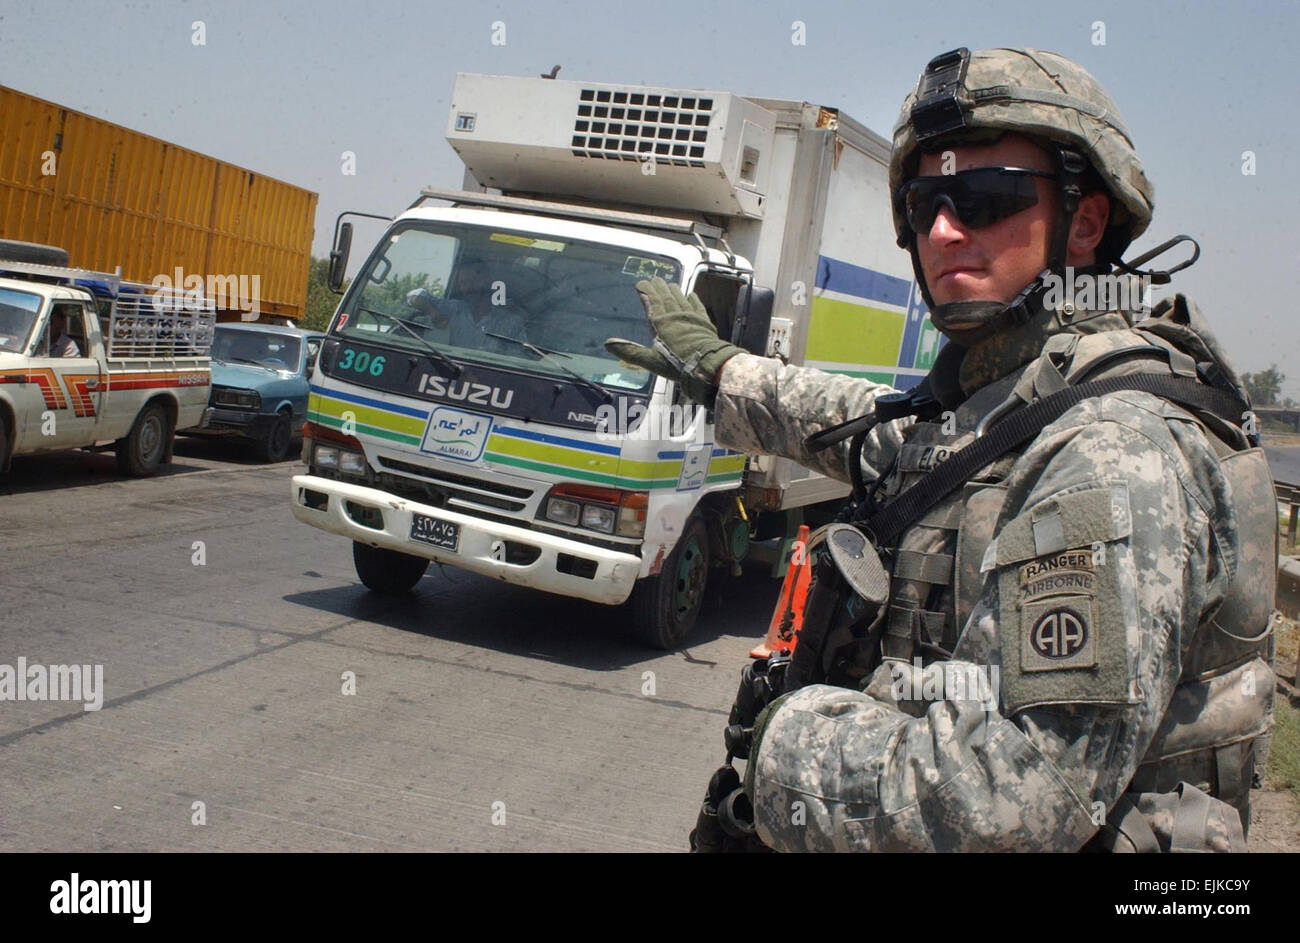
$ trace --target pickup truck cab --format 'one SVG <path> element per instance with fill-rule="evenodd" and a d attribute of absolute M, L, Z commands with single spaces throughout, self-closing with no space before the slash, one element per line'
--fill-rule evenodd
<path fill-rule="evenodd" d="M 150 475 L 171 458 L 175 429 L 199 422 L 208 399 L 210 376 L 208 355 L 215 313 L 198 298 L 185 305 L 175 298 L 160 300 L 152 287 L 121 282 L 116 275 L 6 258 L 7 243 L 0 242 L 0 471 L 7 470 L 13 456 L 112 444 L 122 472 L 138 476 Z M 42 258 L 66 262 L 66 254 L 49 246 Z"/>
<path fill-rule="evenodd" d="M 310 391 L 310 380 L 324 334 L 285 327 L 257 324 L 225 323 L 216 326 L 212 350 L 212 386 L 210 402 L 202 428 L 181 430 L 185 435 L 212 436 L 233 436 L 253 441 L 265 462 L 284 461 L 294 439 L 300 439 Z"/>

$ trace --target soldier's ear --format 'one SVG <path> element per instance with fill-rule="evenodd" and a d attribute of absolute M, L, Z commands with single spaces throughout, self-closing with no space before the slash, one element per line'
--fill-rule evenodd
<path fill-rule="evenodd" d="M 1081 197 L 1071 222 L 1071 229 L 1067 247 L 1067 263 L 1073 266 L 1090 264 L 1095 261 L 1095 250 L 1104 236 L 1110 213 L 1110 200 L 1106 193 L 1095 191 Z"/>

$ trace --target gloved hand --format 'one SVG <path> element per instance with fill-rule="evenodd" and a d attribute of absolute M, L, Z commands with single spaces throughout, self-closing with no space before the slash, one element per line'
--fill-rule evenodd
<path fill-rule="evenodd" d="M 622 338 L 609 338 L 604 345 L 609 352 L 626 362 L 678 382 L 689 399 L 711 407 L 717 394 L 716 377 L 723 364 L 733 356 L 745 351 L 720 338 L 703 305 L 695 294 L 684 296 L 677 285 L 668 285 L 660 276 L 650 281 L 640 280 L 636 286 L 656 338 L 652 349 Z"/>

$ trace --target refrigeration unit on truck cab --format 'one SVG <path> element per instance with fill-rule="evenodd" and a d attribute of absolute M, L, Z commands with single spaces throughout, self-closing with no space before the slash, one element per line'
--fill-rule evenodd
<path fill-rule="evenodd" d="M 460 74 L 446 133 L 479 190 L 428 190 L 391 224 L 352 280 L 335 315 L 312 385 L 303 455 L 308 471 L 292 480 L 293 511 L 304 522 L 352 540 L 358 575 L 370 588 L 394 593 L 411 588 L 432 560 L 543 590 L 608 604 L 627 603 L 641 637 L 663 648 L 682 642 L 696 619 L 707 576 L 715 563 L 737 570 L 753 539 L 785 535 L 809 508 L 841 500 L 848 489 L 783 459 L 745 457 L 717 444 L 710 413 L 685 402 L 671 383 L 613 358 L 603 347 L 611 335 L 653 343 L 635 284 L 656 276 L 699 295 L 721 333 L 751 351 L 909 387 L 925 373 L 938 347 L 916 295 L 907 255 L 895 248 L 889 224 L 885 142 L 844 115 L 808 104 L 703 92 Z M 330 279 L 340 285 L 351 242 L 351 225 L 339 217 Z"/>

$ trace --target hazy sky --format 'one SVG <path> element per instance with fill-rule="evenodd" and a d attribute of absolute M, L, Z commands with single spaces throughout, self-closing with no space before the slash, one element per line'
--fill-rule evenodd
<path fill-rule="evenodd" d="M 1201 241 L 1202 259 L 1173 283 L 1201 305 L 1240 370 L 1256 370 L 1275 362 L 1290 375 L 1284 391 L 1300 399 L 1300 159 L 1297 56 L 1300 10 L 1295 2 L 1225 3 L 1049 2 L 823 3 L 804 0 L 729 2 L 387 2 L 20 2 L 0 0 L 0 83 L 319 192 L 314 252 L 325 255 L 336 214 L 345 208 L 394 214 L 412 201 L 421 185 L 459 186 L 463 171 L 443 135 L 455 72 L 537 75 L 560 63 L 560 78 L 730 91 L 754 96 L 801 99 L 836 107 L 888 137 L 901 101 L 930 57 L 957 46 L 1027 45 L 1056 51 L 1085 65 L 1116 98 L 1156 189 L 1156 218 L 1134 253 L 1183 232 Z M 356 152 L 356 176 L 343 174 L 343 151 Z M 805 23 L 806 45 L 791 43 L 794 21 Z M 505 23 L 505 45 L 492 44 L 492 22 Z M 1244 151 L 1255 153 L 1255 175 L 1242 174 Z M 206 45 L 193 45 L 193 22 L 202 20 Z M 358 228 L 356 256 L 373 236 Z"/>

